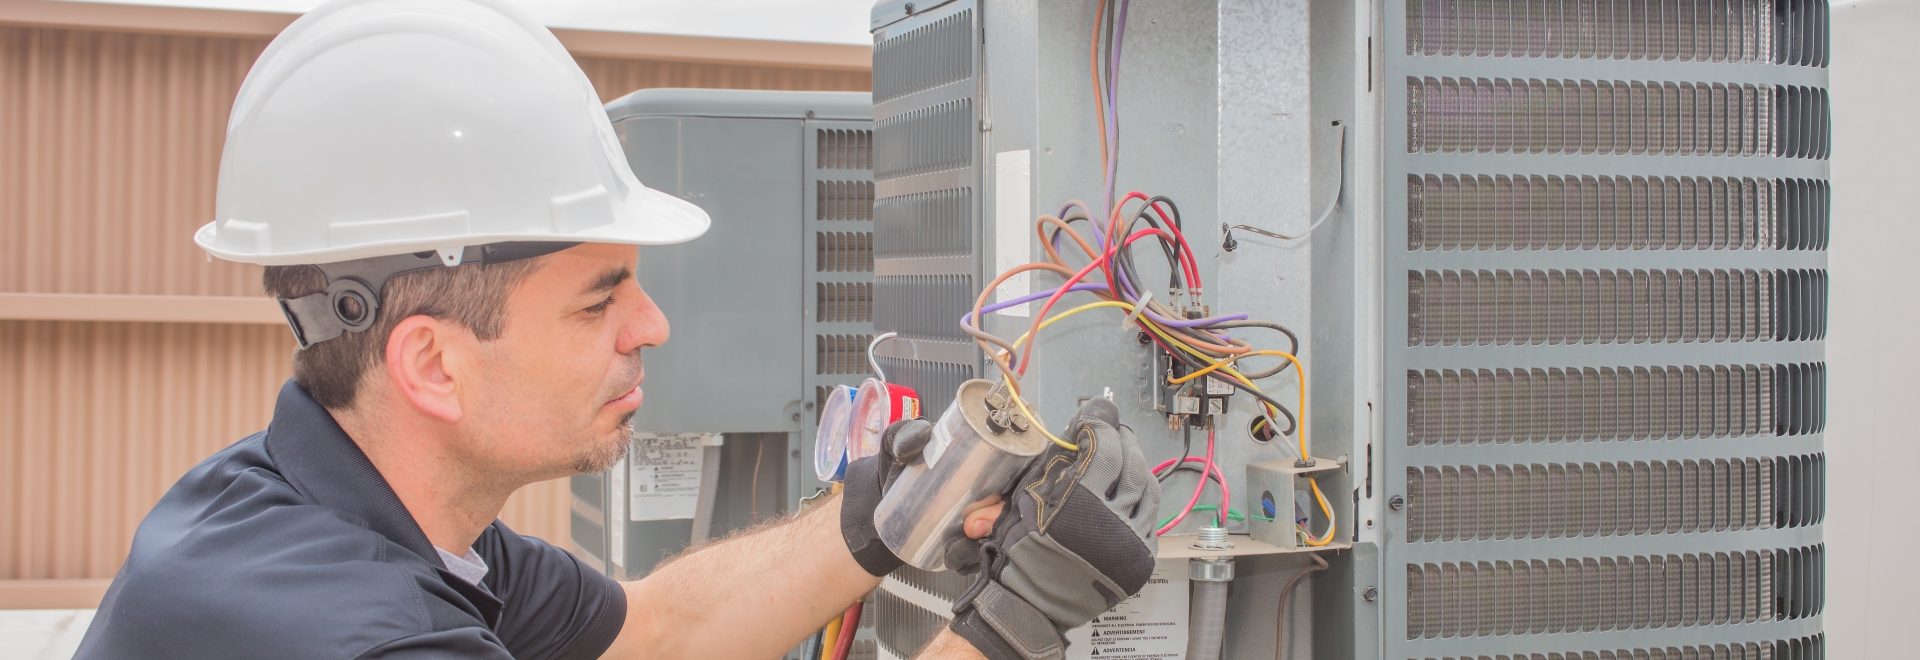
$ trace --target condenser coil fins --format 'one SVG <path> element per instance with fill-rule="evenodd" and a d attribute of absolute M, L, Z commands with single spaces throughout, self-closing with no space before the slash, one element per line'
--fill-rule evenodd
<path fill-rule="evenodd" d="M 977 376 L 983 363 L 980 351 L 960 327 L 961 317 L 971 311 L 981 283 L 981 188 L 982 182 L 981 9 L 975 0 L 907 5 L 905 11 L 875 26 L 873 58 L 874 122 L 871 260 L 874 275 L 871 296 L 873 329 L 878 333 L 894 333 L 897 339 L 878 345 L 875 360 L 890 381 L 911 387 L 920 395 L 924 416 L 938 418 L 962 383 Z M 875 616 L 881 658 L 910 658 L 945 625 L 952 597 L 951 573 L 928 573 L 905 567 L 877 591 Z"/>
<path fill-rule="evenodd" d="M 1827 3 L 1820 0 L 1387 0 L 1384 101 L 1387 438 L 1390 492 L 1406 498 L 1385 540 L 1387 658 L 1415 660 L 1788 659 L 1822 658 L 1824 459 L 1831 115 L 1827 83 Z"/>
<path fill-rule="evenodd" d="M 874 184 L 872 201 L 873 233 L 868 244 L 875 274 L 871 296 L 874 329 L 880 333 L 897 333 L 898 340 L 880 345 L 877 359 L 890 380 L 916 389 L 930 418 L 944 409 L 961 382 L 976 376 L 981 354 L 960 326 L 960 318 L 971 311 L 980 283 L 981 257 L 976 237 L 980 235 L 981 135 L 979 6 L 973 1 L 960 1 L 908 13 L 908 17 L 876 30 L 873 55 L 875 122 L 873 152 Z"/>

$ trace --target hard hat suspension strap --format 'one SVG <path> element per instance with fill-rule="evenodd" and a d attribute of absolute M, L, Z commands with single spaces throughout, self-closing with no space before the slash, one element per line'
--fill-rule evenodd
<path fill-rule="evenodd" d="M 374 326 L 381 304 L 380 293 L 389 279 L 402 273 L 445 266 L 436 251 L 420 252 L 314 265 L 326 277 L 326 287 L 322 291 L 293 299 L 281 298 L 279 303 L 301 350 L 349 332 L 362 332 Z M 464 247 L 460 265 L 500 263 L 535 257 L 559 251 L 578 244 L 573 242 L 528 242 L 522 241 Z"/>

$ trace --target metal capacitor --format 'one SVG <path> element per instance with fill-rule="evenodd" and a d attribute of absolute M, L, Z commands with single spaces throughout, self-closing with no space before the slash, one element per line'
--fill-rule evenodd
<path fill-rule="evenodd" d="M 931 571 L 945 570 L 945 550 L 951 542 L 964 538 L 963 520 L 969 512 L 993 504 L 1010 486 L 1026 465 L 1049 444 L 1032 422 L 1015 425 L 989 424 L 989 416 L 996 412 L 986 401 L 994 383 L 976 379 L 963 383 L 953 401 L 934 424 L 931 439 L 919 457 L 911 463 L 879 503 L 874 515 L 880 538 L 898 556 L 915 567 Z"/>

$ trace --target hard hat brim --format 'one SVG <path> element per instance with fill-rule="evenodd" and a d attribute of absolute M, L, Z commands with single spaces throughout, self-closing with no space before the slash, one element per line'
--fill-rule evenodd
<path fill-rule="evenodd" d="M 454 250 L 468 246 L 517 241 L 557 241 L 635 245 L 666 245 L 686 242 L 702 236 L 712 224 L 709 215 L 696 205 L 678 197 L 643 186 L 635 186 L 629 190 L 627 198 L 613 207 L 613 222 L 569 232 L 551 230 L 461 235 L 443 238 L 366 242 L 346 246 L 291 252 L 274 251 L 269 243 L 256 250 L 237 250 L 224 248 L 215 240 L 222 227 L 218 221 L 205 224 L 195 232 L 194 239 L 198 246 L 212 256 L 227 260 L 264 265 L 293 265 L 329 263 L 433 250 Z"/>

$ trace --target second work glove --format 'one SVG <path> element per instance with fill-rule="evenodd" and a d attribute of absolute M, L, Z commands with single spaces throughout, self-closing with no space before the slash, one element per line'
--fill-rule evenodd
<path fill-rule="evenodd" d="M 855 560 L 871 575 L 882 578 L 905 563 L 880 540 L 874 518 L 875 512 L 883 496 L 905 469 L 917 459 L 931 437 L 932 425 L 927 420 L 916 418 L 895 422 L 883 432 L 878 455 L 858 459 L 848 464 L 844 474 L 844 488 L 840 514 L 843 537 Z"/>
<path fill-rule="evenodd" d="M 1083 625 L 1143 588 L 1154 568 L 1158 542 L 1152 533 L 1162 494 L 1130 429 L 1119 425 L 1117 407 L 1107 398 L 1093 398 L 1071 419 L 1063 438 L 1079 447 L 1075 451 L 1052 445 L 1036 459 L 1018 481 L 990 536 L 980 544 L 977 564 L 960 569 L 974 573 L 974 583 L 955 604 L 951 628 L 991 660 L 1047 660 L 1065 657 L 1064 631 Z"/>

